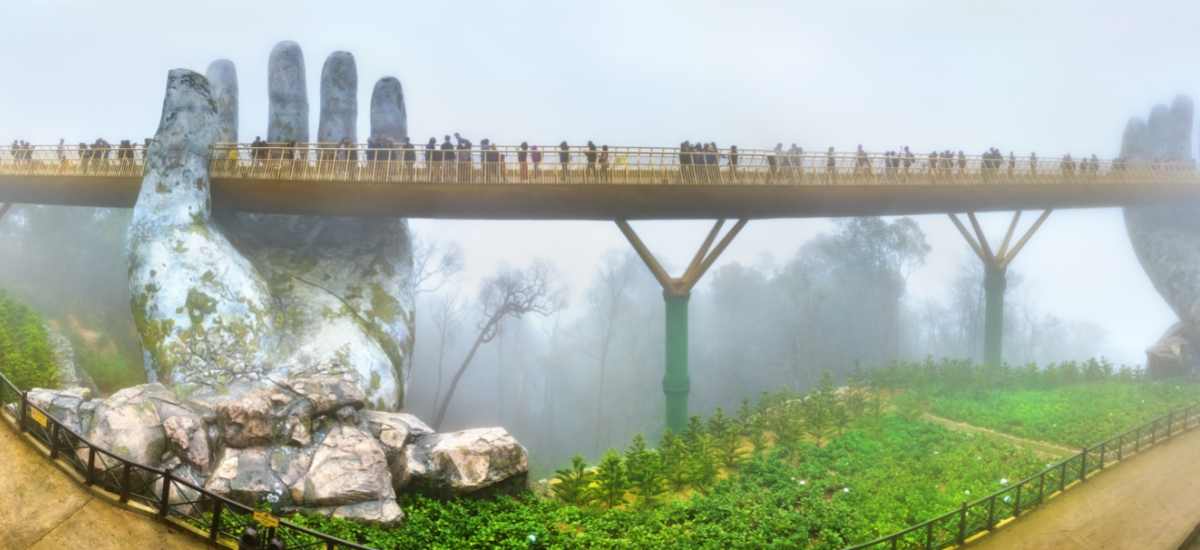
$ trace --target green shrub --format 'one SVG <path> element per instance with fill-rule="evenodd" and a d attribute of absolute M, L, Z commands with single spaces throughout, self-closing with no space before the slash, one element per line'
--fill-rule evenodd
<path fill-rule="evenodd" d="M 53 352 L 50 346 L 43 320 L 34 310 L 27 305 L 9 296 L 4 290 L 0 289 L 0 371 L 23 392 L 35 387 L 48 388 L 57 388 L 59 384 L 59 375 Z"/>

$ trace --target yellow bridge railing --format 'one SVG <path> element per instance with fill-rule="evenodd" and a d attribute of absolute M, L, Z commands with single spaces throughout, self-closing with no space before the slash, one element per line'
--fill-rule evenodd
<path fill-rule="evenodd" d="M 677 148 L 637 147 L 581 147 L 539 146 L 537 150 L 502 145 L 491 149 L 368 148 L 361 143 L 342 148 L 332 144 L 305 144 L 292 147 L 219 144 L 212 151 L 211 177 L 224 179 L 471 184 L 722 185 L 959 185 L 1148 184 L 1200 183 L 1200 173 L 1193 162 L 1142 161 L 1022 157 L 985 158 L 981 156 L 899 156 L 875 153 L 780 153 L 775 151 L 722 149 L 714 152 L 682 152 Z M 0 149 L 0 176 L 142 177 L 146 150 L 142 147 L 98 149 L 33 145 L 26 149 Z"/>

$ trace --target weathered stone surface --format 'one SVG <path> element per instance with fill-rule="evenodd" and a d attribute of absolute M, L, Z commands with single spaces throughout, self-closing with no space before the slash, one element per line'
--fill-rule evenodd
<path fill-rule="evenodd" d="M 1147 350 L 1147 373 L 1153 377 L 1190 373 L 1194 369 L 1196 359 L 1187 351 L 1194 348 L 1200 319 L 1194 309 L 1200 299 L 1200 207 L 1189 205 L 1124 208 L 1124 216 L 1128 233 L 1135 253 L 1155 288 L 1183 323 L 1174 327 L 1156 344 Z M 1147 124 L 1133 118 L 1127 124 L 1122 145 L 1122 155 L 1130 160 L 1152 161 L 1164 157 L 1170 157 L 1177 161 L 1190 159 L 1193 106 L 1190 97 L 1178 96 L 1170 109 L 1163 105 L 1155 105 Z"/>
<path fill-rule="evenodd" d="M 141 333 L 149 377 L 180 388 L 198 402 L 214 403 L 245 395 L 285 378 L 330 377 L 351 380 L 366 390 L 366 400 L 375 408 L 396 410 L 402 406 L 411 356 L 413 319 L 412 264 L 407 224 L 402 220 L 225 214 L 214 224 L 211 215 L 207 153 L 215 138 L 215 103 L 205 80 L 190 72 L 176 71 L 169 82 L 162 123 L 127 240 L 135 320 Z M 302 99 L 301 92 L 286 92 L 293 83 L 302 89 L 302 55 L 284 42 L 272 53 L 272 104 Z"/>
<path fill-rule="evenodd" d="M 407 135 L 407 117 L 403 91 L 400 81 L 394 77 L 384 77 L 375 84 L 371 97 L 370 112 L 371 136 L 377 137 L 381 134 L 389 137 L 400 144 Z"/>
<path fill-rule="evenodd" d="M 28 399 L 30 403 L 45 411 L 51 416 L 63 423 L 63 425 L 76 432 L 81 432 L 79 413 L 79 407 L 91 397 L 91 390 L 84 388 L 76 388 L 68 390 L 51 390 L 35 388 L 28 393 Z"/>
<path fill-rule="evenodd" d="M 278 502 L 286 493 L 287 489 L 271 469 L 271 449 L 264 447 L 256 447 L 244 449 L 230 448 L 224 449 L 215 469 L 205 485 L 207 490 L 249 506 L 264 502 Z"/>
<path fill-rule="evenodd" d="M 398 456 L 402 454 L 404 447 L 419 437 L 432 434 L 434 430 L 413 415 L 405 413 L 392 413 L 373 411 L 364 411 L 363 415 L 368 423 L 372 435 L 382 443 L 387 450 L 389 464 Z"/>
<path fill-rule="evenodd" d="M 313 455 L 307 473 L 290 486 L 292 499 L 298 505 L 309 507 L 339 506 L 369 501 L 394 500 L 395 496 L 382 445 L 368 434 L 351 425 L 336 425 L 330 430 Z"/>
<path fill-rule="evenodd" d="M 294 511 L 306 515 L 316 513 L 328 518 L 337 518 L 351 520 L 362 523 L 387 527 L 399 527 L 403 522 L 405 516 L 394 499 L 378 501 L 372 501 L 333 507 L 287 507 L 288 512 Z"/>
<path fill-rule="evenodd" d="M 310 432 L 313 409 L 311 403 L 289 391 L 276 387 L 258 391 L 239 399 L 218 404 L 216 408 L 217 422 L 223 443 L 229 447 L 242 448 L 283 444 L 307 445 L 311 440 Z"/>
<path fill-rule="evenodd" d="M 126 251 L 134 317 L 140 334 L 149 378 L 219 394 L 220 389 L 255 383 L 271 371 L 265 352 L 278 340 L 270 313 L 271 301 L 266 283 L 212 223 L 208 155 L 215 138 L 215 104 L 205 77 L 191 71 L 174 70 L 170 74 L 161 124 L 149 151 L 149 159 L 139 198 L 127 233 Z"/>
<path fill-rule="evenodd" d="M 166 409 L 167 416 L 187 416 L 188 412 L 179 406 L 175 396 L 161 384 L 148 384 L 124 389 L 103 400 L 92 414 L 90 421 L 81 422 L 85 438 L 126 459 L 150 466 L 157 466 L 166 450 L 166 440 L 162 428 L 163 417 L 160 413 L 160 408 Z"/>
<path fill-rule="evenodd" d="M 461 496 L 480 496 L 504 492 L 519 492 L 526 488 L 528 468 L 528 453 L 504 428 L 481 428 L 450 433 L 422 436 L 406 447 L 392 468 L 393 483 L 398 492 L 416 492 L 434 495 L 445 498 Z"/>
<path fill-rule="evenodd" d="M 209 445 L 203 421 L 197 416 L 172 416 L 165 419 L 162 425 L 168 448 L 172 452 L 179 458 L 202 472 L 207 471 L 211 460 Z"/>
<path fill-rule="evenodd" d="M 267 140 L 273 143 L 282 143 L 294 140 L 301 142 L 309 142 L 309 111 L 307 97 L 306 76 L 304 58 L 299 45 L 291 41 L 284 41 L 277 44 L 271 51 L 268 63 L 269 118 Z"/>
<path fill-rule="evenodd" d="M 219 218 L 222 228 L 237 247 L 254 260 L 258 270 L 272 282 L 272 289 L 288 328 L 273 356 L 276 367 L 285 371 L 281 378 L 323 377 L 353 380 L 364 390 L 368 404 L 379 410 L 396 410 L 402 407 L 410 369 L 414 327 L 413 268 L 407 221 L 398 219 L 374 218 L 326 218 L 307 216 L 242 214 L 222 213 Z"/>
<path fill-rule="evenodd" d="M 303 378 L 278 381 L 279 386 L 296 394 L 312 403 L 315 414 L 320 415 L 348 406 L 360 410 L 364 405 L 365 394 L 355 383 L 344 380 L 324 378 Z"/>
<path fill-rule="evenodd" d="M 328 56 L 322 70 L 320 88 L 320 111 L 317 142 L 334 143 L 348 137 L 351 142 L 357 142 L 357 77 L 356 64 L 352 53 L 344 51 L 336 51 Z"/>
<path fill-rule="evenodd" d="M 212 62 L 206 70 L 206 77 L 209 81 L 216 106 L 217 115 L 215 140 L 219 143 L 236 143 L 238 139 L 238 87 L 236 69 L 233 61 L 221 59 Z"/>

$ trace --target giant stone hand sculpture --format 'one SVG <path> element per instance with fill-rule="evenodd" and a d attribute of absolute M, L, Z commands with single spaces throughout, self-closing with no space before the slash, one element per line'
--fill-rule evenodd
<path fill-rule="evenodd" d="M 191 71 L 171 71 L 160 129 L 150 150 L 149 166 L 126 242 L 134 315 L 146 352 L 147 371 L 153 377 L 199 400 L 218 401 L 245 394 L 287 378 L 331 377 L 352 380 L 362 387 L 371 408 L 396 411 L 403 406 L 411 355 L 413 327 L 412 263 L 407 222 L 392 218 L 349 218 L 221 212 L 212 216 L 207 162 L 217 134 L 229 140 L 228 108 L 237 111 L 236 75 L 231 63 L 217 62 L 210 66 L 213 82 Z M 270 141 L 308 141 L 303 57 L 297 44 L 283 41 L 273 49 L 270 61 Z M 338 107 L 322 114 L 322 127 L 352 131 L 357 108 L 345 101 L 356 94 L 353 56 L 343 51 L 330 56 L 325 73 L 335 75 L 329 87 L 322 85 L 323 104 Z"/>

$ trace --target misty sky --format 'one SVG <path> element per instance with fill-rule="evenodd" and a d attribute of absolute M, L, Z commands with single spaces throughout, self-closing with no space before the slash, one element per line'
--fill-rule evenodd
<path fill-rule="evenodd" d="M 203 72 L 212 60 L 225 57 L 237 63 L 240 91 L 240 136 L 244 142 L 267 132 L 267 54 L 278 40 L 296 40 L 306 53 L 312 132 L 317 128 L 320 66 L 333 50 L 353 52 L 359 71 L 359 138 L 366 137 L 371 86 L 382 76 L 398 76 L 406 93 L 410 136 L 417 142 L 452 132 L 500 143 L 553 142 L 671 146 L 688 139 L 756 149 L 795 142 L 807 150 L 897 149 L 908 144 L 918 155 L 947 148 L 977 154 L 992 146 L 1020 154 L 1116 156 L 1125 122 L 1184 92 L 1200 100 L 1200 3 L 1194 0 L 939 1 L 788 1 L 432 2 L 224 1 L 114 2 L 7 2 L 0 23 L 0 142 L 23 139 L 38 143 L 138 139 L 153 135 L 159 119 L 167 70 L 182 67 Z M 1176 319 L 1136 263 L 1119 210 L 1057 211 L 1011 266 L 1034 286 L 1039 307 L 1062 318 L 1092 320 L 1109 330 L 1109 356 L 1119 361 L 1143 363 L 1143 351 Z M 500 261 L 522 266 L 533 256 L 549 257 L 564 272 L 578 296 L 603 249 L 628 246 L 612 223 L 412 221 L 419 234 L 462 242 L 473 278 L 490 272 Z M 786 261 L 813 234 L 833 227 L 828 220 L 752 221 L 722 260 L 755 265 Z M 909 280 L 914 298 L 937 297 L 969 250 L 945 216 L 918 217 L 934 249 L 928 263 Z M 643 222 L 634 224 L 667 264 L 685 265 L 711 222 Z M 990 215 L 984 222 L 998 240 L 1008 215 Z"/>

